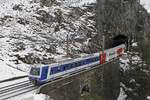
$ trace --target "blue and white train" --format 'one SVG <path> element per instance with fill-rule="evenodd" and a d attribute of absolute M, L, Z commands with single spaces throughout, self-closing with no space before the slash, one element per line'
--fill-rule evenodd
<path fill-rule="evenodd" d="M 83 57 L 69 60 L 70 61 L 59 62 L 61 63 L 55 63 L 47 65 L 39 66 L 38 65 L 31 67 L 29 74 L 29 80 L 36 85 L 39 85 L 47 82 L 50 81 L 63 77 L 67 75 L 69 75 L 75 73 L 79 71 L 85 70 L 89 68 L 96 66 L 94 65 L 102 64 L 122 55 L 123 54 L 125 49 L 125 45 L 123 44 L 116 47 L 109 49 L 108 49 L 103 52 L 91 54 L 88 56 Z"/>

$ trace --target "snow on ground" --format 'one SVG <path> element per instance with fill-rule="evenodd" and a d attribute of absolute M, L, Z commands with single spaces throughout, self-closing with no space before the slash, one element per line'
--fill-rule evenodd
<path fill-rule="evenodd" d="M 22 95 L 21 95 L 14 97 L 13 97 L 8 100 L 49 100 L 49 96 L 42 94 L 36 94 L 36 90 L 32 91 L 31 91 Z M 50 100 L 51 100 L 51 99 L 50 98 Z"/>
<path fill-rule="evenodd" d="M 0 62 L 0 66 L 1 64 L 0 69 L 0 81 L 7 79 L 9 79 L 15 77 L 23 76 L 27 75 L 27 73 L 19 71 L 19 70 L 13 68 L 8 66 L 5 62 L 1 61 Z"/>
<path fill-rule="evenodd" d="M 122 89 L 123 88 L 120 88 L 120 92 L 119 96 L 117 100 L 125 100 L 126 96 L 126 95 Z"/>
<path fill-rule="evenodd" d="M 27 13 L 25 12 L 21 12 L 13 10 L 13 7 L 16 5 L 24 6 L 25 7 L 29 6 L 30 8 L 30 1 L 33 1 L 31 0 L 0 0 L 0 17 L 7 15 L 10 15 L 15 17 L 16 15 L 20 13 L 22 15 L 27 15 Z"/>
<path fill-rule="evenodd" d="M 23 97 L 22 96 L 20 100 L 49 100 L 49 97 L 43 94 L 30 94 Z M 13 98 L 13 100 L 18 100 L 18 98 Z"/>
<path fill-rule="evenodd" d="M 129 63 L 128 65 L 129 61 L 128 56 L 126 53 L 121 57 L 120 58 L 120 66 L 125 72 L 128 68 L 129 70 Z"/>
<path fill-rule="evenodd" d="M 37 94 L 35 95 L 34 96 L 34 100 L 46 100 L 47 98 L 47 96 L 43 94 Z"/>
<path fill-rule="evenodd" d="M 138 43 L 136 42 L 134 43 L 132 43 L 133 48 L 134 47 L 137 47 L 138 45 Z"/>
<path fill-rule="evenodd" d="M 147 99 L 150 100 L 150 96 L 147 96 Z"/>

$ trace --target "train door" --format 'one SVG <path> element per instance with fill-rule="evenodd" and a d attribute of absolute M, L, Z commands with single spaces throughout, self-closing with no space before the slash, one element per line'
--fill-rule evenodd
<path fill-rule="evenodd" d="M 50 67 L 46 66 L 44 67 L 42 67 L 41 78 L 41 80 L 43 80 L 47 79 L 48 72 L 48 68 Z"/>
<path fill-rule="evenodd" d="M 106 53 L 104 52 L 103 54 L 101 51 L 100 56 L 100 64 L 104 64 L 106 61 Z"/>

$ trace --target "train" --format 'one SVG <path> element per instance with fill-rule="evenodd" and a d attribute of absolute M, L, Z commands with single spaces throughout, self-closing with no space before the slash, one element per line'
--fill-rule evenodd
<path fill-rule="evenodd" d="M 78 58 L 73 59 L 65 61 L 55 63 L 44 65 L 41 66 L 41 65 L 32 66 L 30 69 L 29 74 L 28 76 L 30 81 L 35 85 L 40 85 L 48 82 L 51 81 L 61 78 L 67 75 L 70 75 L 74 73 L 78 73 L 80 71 L 86 70 L 100 64 L 104 64 L 104 63 L 108 62 L 113 59 L 119 57 L 123 55 L 125 51 L 125 47 L 127 47 L 123 44 L 121 44 L 117 46 L 112 48 L 101 51 L 97 53 L 89 54 L 89 55 Z"/>

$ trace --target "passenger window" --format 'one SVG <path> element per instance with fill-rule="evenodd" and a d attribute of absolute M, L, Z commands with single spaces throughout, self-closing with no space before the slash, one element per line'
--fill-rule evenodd
<path fill-rule="evenodd" d="M 93 57 L 91 62 L 95 62 L 95 57 L 94 59 Z"/>
<path fill-rule="evenodd" d="M 65 66 L 66 65 L 61 65 L 63 66 L 59 66 L 62 68 L 59 70 L 64 71 L 65 69 L 64 70 Z"/>
<path fill-rule="evenodd" d="M 80 64 L 82 63 L 78 62 L 78 66 L 82 65 Z"/>
<path fill-rule="evenodd" d="M 50 75 L 54 73 L 53 70 L 53 68 L 51 68 Z"/>
<path fill-rule="evenodd" d="M 73 68 L 74 64 L 72 64 L 74 63 L 70 64 L 70 68 Z"/>
<path fill-rule="evenodd" d="M 71 66 L 72 65 L 68 64 L 65 66 L 65 70 L 69 70 Z"/>
<path fill-rule="evenodd" d="M 58 66 L 57 68 L 57 72 L 61 72 L 61 70 L 62 66 Z"/>
<path fill-rule="evenodd" d="M 77 61 L 75 64 L 75 67 L 79 67 L 77 66 L 79 65 Z"/>
<path fill-rule="evenodd" d="M 55 74 L 57 70 L 56 71 L 56 67 L 52 67 L 51 70 L 50 74 Z"/>
<path fill-rule="evenodd" d="M 97 58 L 95 58 L 95 61 L 97 61 Z"/>
<path fill-rule="evenodd" d="M 54 74 L 57 73 L 58 73 L 58 67 L 54 67 Z"/>
<path fill-rule="evenodd" d="M 65 70 L 68 70 L 68 65 L 67 63 L 64 67 Z"/>

